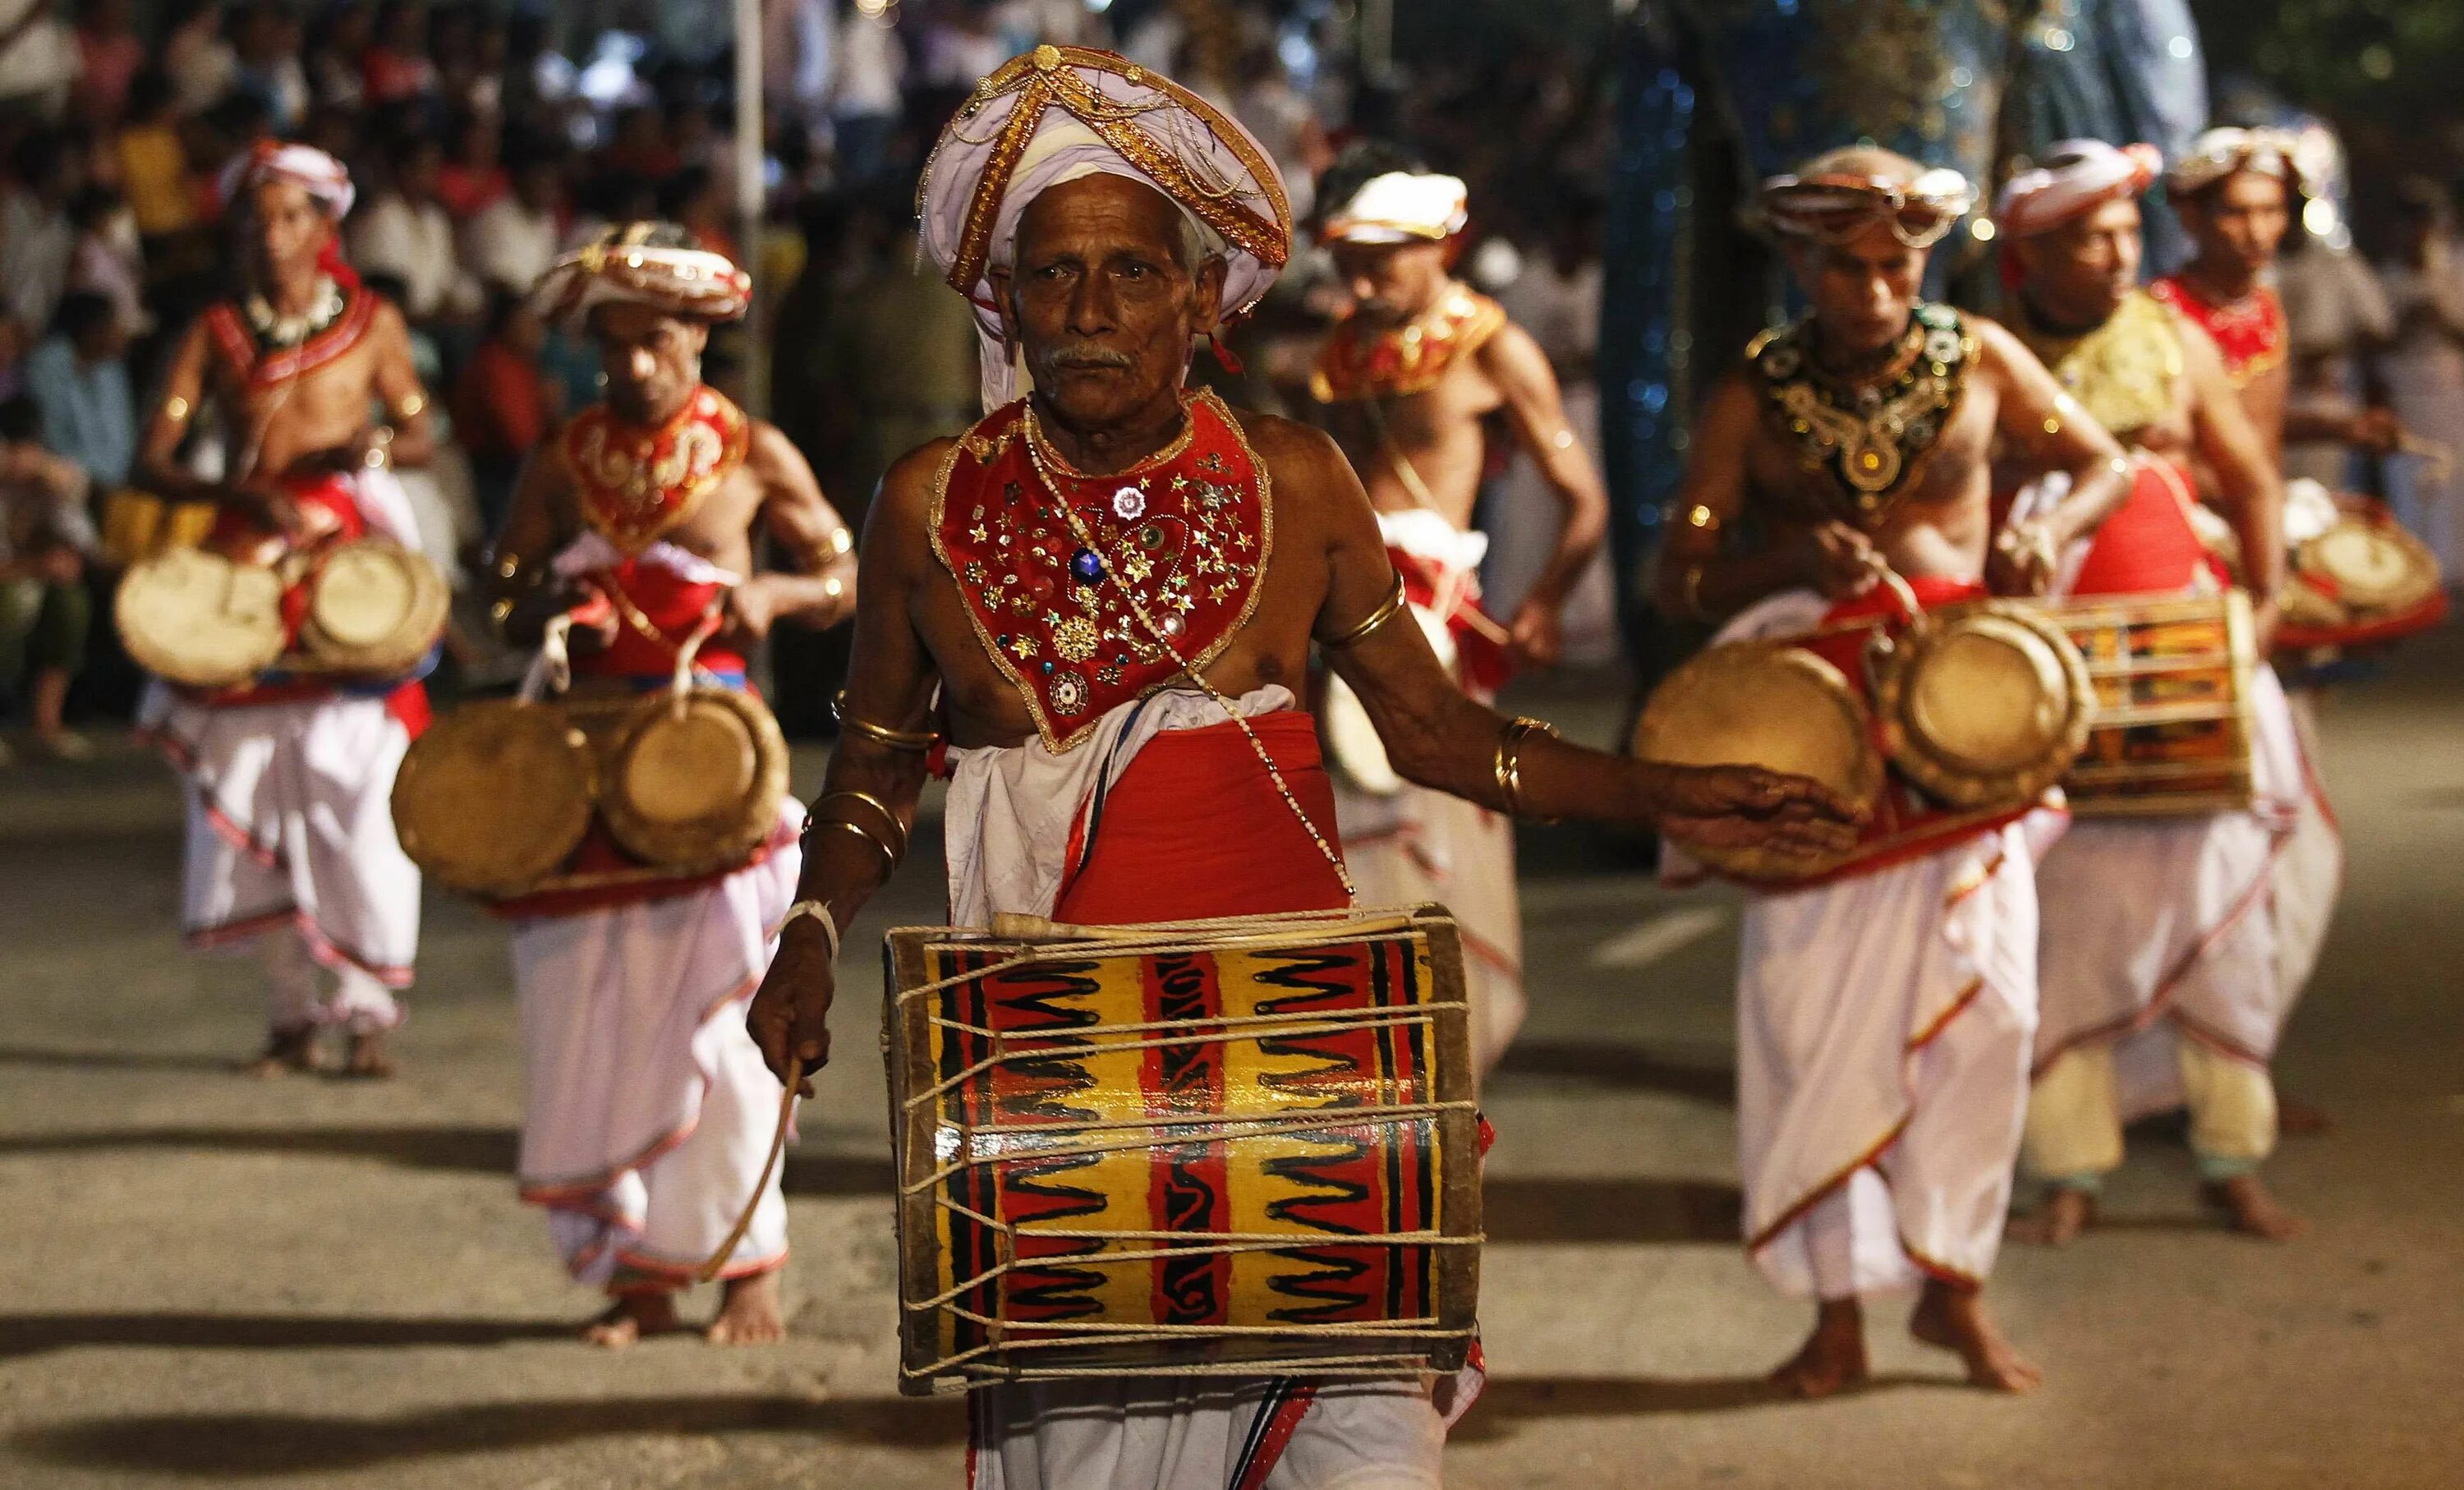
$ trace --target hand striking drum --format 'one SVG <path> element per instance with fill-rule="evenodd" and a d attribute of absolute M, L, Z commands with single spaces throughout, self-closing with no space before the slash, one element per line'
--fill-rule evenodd
<path fill-rule="evenodd" d="M 1867 1374 L 1859 1296 L 1922 1282 L 1916 1337 L 1958 1352 L 1976 1384 L 2020 1391 L 2039 1380 L 1984 1313 L 1980 1290 L 1996 1254 L 2025 1105 L 2027 1053 L 2036 1002 L 2033 806 L 2078 748 L 2086 722 L 2079 657 L 2057 628 L 1987 592 L 2034 595 L 2050 580 L 2054 557 L 2106 517 L 2125 490 L 2123 451 L 2007 330 L 1916 297 L 1928 249 L 1969 213 L 1968 183 L 1878 150 L 1851 148 L 1765 184 L 1760 204 L 1813 307 L 1806 319 L 1763 334 L 1711 393 L 1690 445 L 1694 461 L 1668 521 L 1657 591 L 1668 614 L 1730 620 L 1719 646 L 1671 679 L 1644 714 L 1639 748 L 1665 758 L 1792 762 L 1873 803 L 1867 831 L 1808 879 L 1799 867 L 1720 855 L 1695 857 L 1785 894 L 1754 894 L 1746 910 L 1740 993 L 1740 1125 L 1749 1253 L 1774 1285 L 1819 1301 L 1814 1332 L 1774 1380 L 1806 1396 L 1837 1391 Z M 1987 453 L 1997 444 L 2005 460 L 2066 478 L 2069 499 L 1995 529 Z M 1758 518 L 1759 543 L 1726 541 L 1748 511 Z"/>
<path fill-rule="evenodd" d="M 1434 1481 L 1444 1422 L 1419 1375 L 1193 1374 L 1172 1325 L 1271 1353 L 1312 1347 L 1310 1323 L 1429 1332 L 1412 1348 L 1375 1337 L 1348 1357 L 1448 1359 L 1469 1302 L 1410 1282 L 1410 1258 L 1434 1253 L 1441 1282 L 1467 1216 L 1422 1189 L 1349 1217 L 1284 1190 L 1343 1158 L 1325 1133 L 1433 1112 L 1460 1166 L 1463 1091 L 1341 1076 L 1301 1049 L 1348 1039 L 1373 1063 L 1434 1010 L 1334 970 L 1375 960 L 1328 950 L 1265 975 L 1202 975 L 1087 953 L 1104 971 L 1026 989 L 1042 961 L 979 1001 L 930 959 L 958 955 L 1004 911 L 1093 928 L 1176 921 L 1155 934 L 1265 932 L 1299 949 L 1362 942 L 1314 912 L 1346 912 L 1351 897 L 1312 722 L 1293 706 L 1315 641 L 1365 704 L 1400 775 L 1505 811 L 1601 816 L 1725 842 L 1773 842 L 1822 852 L 1848 834 L 1849 812 L 1818 785 L 1757 771 L 1652 768 L 1575 749 L 1467 700 L 1410 624 L 1375 515 L 1339 452 L 1321 435 L 1183 389 L 1192 344 L 1262 296 L 1288 252 L 1289 218 L 1274 165 L 1238 124 L 1170 81 L 1109 55 L 1044 47 L 986 78 L 944 133 L 924 189 L 926 252 L 980 308 L 987 418 L 895 465 L 869 522 L 843 734 L 809 829 L 799 901 L 749 1018 L 771 1069 L 797 1081 L 825 1059 L 838 935 L 899 862 L 929 756 L 952 772 L 945 823 L 954 931 L 925 933 L 899 1008 L 931 1014 L 901 1058 L 903 1161 L 916 1166 L 905 1238 L 911 1335 L 947 1330 L 908 1365 L 995 1379 L 973 1393 L 973 1475 L 979 1487 L 1257 1485 L 1281 1459 L 1327 1481 L 1372 1472 Z M 982 1276 L 1002 1251 L 1062 1257 L 1090 1244 L 1156 1254 L 1104 1269 L 1111 1286 L 1025 1266 Z M 1037 1159 L 1004 1173 L 984 1142 L 1050 1122 Z M 1175 1183 L 1214 1161 L 1186 1151 L 1241 1128 L 1266 1142 L 1223 1152 L 1222 1183 Z M 1357 1262 L 1397 1268 L 1374 1299 L 1342 1279 Z M 1311 1263 L 1329 1229 L 1347 1229 L 1361 1257 Z M 963 1255 L 918 1232 L 929 1218 L 973 1239 Z M 1078 1343 L 1025 1348 L 1057 1312 Z M 1087 1352 L 1103 1334 L 1125 1336 L 1129 1359 Z M 1367 1134 L 1355 1141 L 1402 1160 L 1411 1145 Z M 1089 1033 L 1088 1044 L 1042 1043 L 1059 1027 Z M 1121 1186 L 1142 1165 L 1163 1195 Z M 1331 1077 L 1309 1097 L 1303 1064 Z"/>
<path fill-rule="evenodd" d="M 187 779 L 188 816 L 182 922 L 191 946 L 255 943 L 266 955 L 273 983 L 270 1039 L 258 1073 L 308 1068 L 319 1029 L 347 1029 L 350 1073 L 386 1074 L 381 1037 L 402 1019 L 392 991 L 409 983 L 418 930 L 419 875 L 398 846 L 385 805 L 397 764 L 427 714 L 416 680 L 443 628 L 447 592 L 433 566 L 413 551 L 417 530 L 390 466 L 423 464 L 430 449 L 429 420 L 400 313 L 360 286 L 335 250 L 336 226 L 353 198 L 349 178 L 333 159 L 307 147 L 265 145 L 227 171 L 223 190 L 247 220 L 247 280 L 237 297 L 214 305 L 182 337 L 140 450 L 141 479 L 166 499 L 214 503 L 216 523 L 202 549 L 172 551 L 133 567 L 118 596 L 118 624 L 130 652 L 159 677 L 141 717 Z M 218 414 L 219 475 L 204 479 L 180 458 L 208 405 Z M 318 989 L 319 963 L 337 978 L 330 994 Z"/>

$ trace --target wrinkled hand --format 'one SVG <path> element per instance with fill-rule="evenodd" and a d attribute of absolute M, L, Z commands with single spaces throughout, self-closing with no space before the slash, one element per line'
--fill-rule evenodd
<path fill-rule="evenodd" d="M 1868 814 L 1814 779 L 1749 766 L 1665 767 L 1657 822 L 1662 834 L 1680 843 L 1722 848 L 1760 847 L 1809 858 L 1840 852 L 1852 845 Z"/>
<path fill-rule="evenodd" d="M 2393 453 L 2401 449 L 2406 435 L 2405 427 L 2391 409 L 2374 406 L 2358 414 L 2352 420 L 2346 431 L 2346 442 L 2372 454 L 2383 455 Z"/>
<path fill-rule="evenodd" d="M 792 1063 L 800 1060 L 807 1079 L 800 1082 L 799 1095 L 811 1096 L 809 1075 L 825 1065 L 830 1046 L 826 1019 L 834 997 L 834 970 L 823 928 L 801 918 L 781 932 L 780 946 L 755 996 L 746 1018 L 746 1027 L 772 1073 L 784 1083 Z"/>
<path fill-rule="evenodd" d="M 727 592 L 725 603 L 725 630 L 732 635 L 749 642 L 759 642 L 768 637 L 780 611 L 776 593 L 758 577 L 741 581 Z"/>
<path fill-rule="evenodd" d="M 1826 599 L 1842 600 L 1860 595 L 1878 581 L 1879 557 L 1867 536 L 1843 523 L 1828 520 L 1808 530 L 1802 540 L 1805 546 L 1801 559 L 1805 579 Z"/>
<path fill-rule="evenodd" d="M 1558 605 L 1529 598 L 1519 608 L 1510 623 L 1508 648 L 1516 662 L 1524 667 L 1545 668 L 1553 666 L 1562 656 L 1564 648 L 1562 608 Z"/>
<path fill-rule="evenodd" d="M 2039 596 L 2049 589 L 2058 564 L 2059 553 L 2051 525 L 2039 520 L 2030 520 L 2005 528 L 1996 536 L 1988 556 L 1988 585 L 1996 595 Z"/>

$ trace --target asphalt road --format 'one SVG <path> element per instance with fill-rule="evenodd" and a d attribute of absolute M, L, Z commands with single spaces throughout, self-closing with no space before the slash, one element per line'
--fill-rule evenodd
<path fill-rule="evenodd" d="M 230 1068 L 259 1036 L 253 966 L 182 955 L 174 943 L 178 798 L 166 771 L 130 751 L 82 769 L 17 766 L 0 777 L 0 1486 L 87 1487 L 202 1483 L 506 1490 L 957 1486 L 964 1410 L 894 1394 L 889 1178 L 870 944 L 852 936 L 841 1042 L 787 1171 L 795 1241 L 788 1344 L 733 1352 L 676 1338 L 610 1355 L 570 1342 L 595 1300 L 568 1283 L 511 1183 L 519 1095 L 516 1023 L 501 928 L 434 896 L 398 1082 L 241 1081 Z M 1757 1383 L 1801 1333 L 1799 1308 L 1765 1291 L 1739 1254 L 1731 1099 L 1733 904 L 1655 889 L 1613 843 L 1564 828 L 1526 836 L 1533 1019 L 1486 1102 L 1501 1136 L 1490 1161 L 1484 1319 L 1494 1382 L 1449 1449 L 1449 1484 L 1516 1490 L 1564 1486 L 2464 1486 L 2464 1422 L 2454 1364 L 2464 1344 L 2464 924 L 2451 909 L 2464 878 L 2463 643 L 2442 637 L 2333 699 L 2327 767 L 2352 844 L 2350 887 L 2325 964 L 2286 1042 L 2282 1081 L 2338 1119 L 2330 1135 L 2288 1141 L 2272 1176 L 2315 1228 L 2287 1246 L 2228 1237 L 2199 1213 L 2179 1141 L 2145 1134 L 2107 1198 L 2117 1224 L 2063 1254 L 2010 1250 L 1993 1283 L 2012 1333 L 2049 1369 L 2046 1390 L 2015 1401 L 1962 1389 L 1947 1358 L 1905 1341 L 1897 1305 L 1877 1310 L 1878 1385 L 1816 1407 L 1771 1401 Z M 930 833 L 871 927 L 938 919 Z M 1613 703 L 1563 688 L 1529 701 L 1595 740 L 1612 728 Z"/>

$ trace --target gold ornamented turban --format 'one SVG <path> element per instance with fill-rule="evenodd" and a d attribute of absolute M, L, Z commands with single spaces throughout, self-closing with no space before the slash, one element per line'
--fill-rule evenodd
<path fill-rule="evenodd" d="M 545 319 L 576 331 L 583 328 L 590 311 L 605 303 L 641 304 L 671 316 L 715 322 L 735 319 L 746 313 L 751 294 L 750 276 L 722 254 L 703 250 L 652 244 L 648 241 L 658 230 L 658 224 L 635 223 L 608 230 L 593 242 L 560 258 L 539 280 L 531 301 Z"/>
<path fill-rule="evenodd" d="M 1871 176 L 1833 173 L 1781 175 L 1767 180 L 1760 187 L 1758 208 L 1763 221 L 1781 237 L 1806 239 L 1832 245 L 1845 244 L 1875 226 L 1887 226 L 1898 241 L 1910 248 L 1926 248 L 1938 241 L 1974 206 L 1975 190 L 1962 174 L 1947 167 L 1936 167 L 1904 182 Z"/>
<path fill-rule="evenodd" d="M 1015 376 L 1001 342 L 1000 316 L 987 276 L 994 266 L 1009 263 L 1023 209 L 1043 190 L 1094 174 L 1111 174 L 1140 182 L 1162 192 L 1223 247 L 1226 318 L 1255 307 L 1288 258 L 1293 225 L 1284 185 L 1268 154 L 1240 123 L 1173 81 L 1111 53 L 1046 44 L 1012 59 L 982 81 L 941 134 L 918 192 L 922 252 L 978 308 L 985 406 L 997 407 L 1014 398 Z"/>
<path fill-rule="evenodd" d="M 1362 184 L 1350 199 L 1326 215 L 1321 236 L 1325 241 L 1371 244 L 1394 244 L 1414 241 L 1443 241 L 1462 231 L 1468 219 L 1466 184 L 1450 175 L 1397 171 L 1378 175 Z"/>
<path fill-rule="evenodd" d="M 345 167 L 330 154 L 308 145 L 265 141 L 229 162 L 218 180 L 219 191 L 224 204 L 235 204 L 255 187 L 271 181 L 298 185 L 337 221 L 347 215 L 356 199 L 355 187 Z"/>
<path fill-rule="evenodd" d="M 2001 231 L 2013 237 L 2026 237 L 2048 231 L 2106 202 L 2142 193 L 2162 170 L 2162 154 L 2153 144 L 2136 143 L 2118 147 L 2101 141 L 2081 139 L 2055 143 L 2042 162 L 2016 174 L 2002 187 L 1993 213 Z"/>
<path fill-rule="evenodd" d="M 2291 131 L 2274 128 L 2215 127 L 2203 132 L 2193 141 L 2188 152 L 2166 174 L 2167 191 L 2179 197 L 2198 193 L 2238 172 L 2249 171 L 2284 181 L 2289 190 L 2302 190 L 2307 176 L 2299 158 L 2299 139 Z"/>

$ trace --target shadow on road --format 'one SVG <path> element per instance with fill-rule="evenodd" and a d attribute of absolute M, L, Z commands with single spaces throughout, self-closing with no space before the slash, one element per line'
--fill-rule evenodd
<path fill-rule="evenodd" d="M 119 1070 L 174 1070 L 214 1072 L 236 1072 L 246 1063 L 234 1057 L 191 1053 L 67 1049 L 0 1046 L 0 1064 L 76 1069 Z"/>
<path fill-rule="evenodd" d="M 1578 1081 L 1615 1089 L 1658 1093 L 1725 1107 L 1734 1107 L 1736 1075 L 1732 1066 L 1684 1064 L 1667 1061 L 1639 1046 L 1603 1043 L 1526 1040 L 1509 1046 L 1497 1070 L 1497 1077 Z"/>
<path fill-rule="evenodd" d="M 375 1159 L 415 1169 L 513 1174 L 517 1160 L 518 1135 L 515 1128 L 490 1126 L 426 1125 L 277 1129 L 174 1127 L 0 1136 L 0 1157 L 159 1149 Z M 791 1153 L 784 1166 L 784 1184 L 790 1194 L 843 1196 L 888 1194 L 895 1185 L 889 1160 L 825 1152 Z"/>
<path fill-rule="evenodd" d="M 1742 1194 L 1731 1184 L 1675 1178 L 1555 1178 L 1490 1176 L 1484 1185 L 1484 1217 L 1490 1243 L 1613 1242 L 1632 1243 L 1736 1242 L 1742 1228 Z"/>
<path fill-rule="evenodd" d="M 476 1347 L 533 1340 L 571 1339 L 572 1324 L 548 1321 L 134 1312 L 0 1315 L 0 1360 L 83 1347 L 205 1348 L 275 1348 Z"/>
<path fill-rule="evenodd" d="M 1564 1418 L 1605 1418 L 1722 1412 L 1798 1401 L 1759 1375 L 1743 1377 L 1683 1378 L 1622 1377 L 1493 1377 L 1473 1408 L 1448 1435 L 1450 1444 L 1489 1441 L 1511 1436 L 1526 1425 Z M 1854 1394 L 1925 1387 L 1965 1390 L 1956 1377 L 1881 1372 Z"/>
<path fill-rule="evenodd" d="M 346 1417 L 274 1413 L 135 1415 L 78 1419 L 21 1432 L 6 1441 L 15 1454 L 49 1464 L 168 1477 L 229 1479 L 348 1472 L 399 1461 L 552 1446 L 599 1438 L 754 1433 L 807 1434 L 846 1441 L 899 1448 L 956 1447 L 966 1440 L 965 1407 L 956 1399 L 858 1398 L 818 1400 L 799 1397 L 707 1395 L 481 1404 L 382 1417 Z"/>

